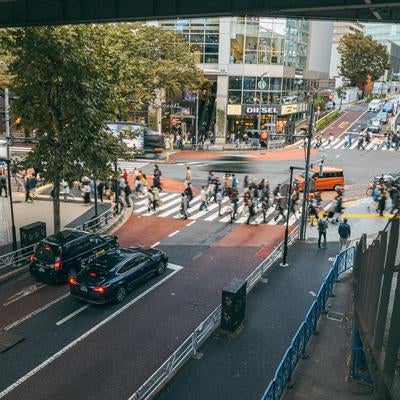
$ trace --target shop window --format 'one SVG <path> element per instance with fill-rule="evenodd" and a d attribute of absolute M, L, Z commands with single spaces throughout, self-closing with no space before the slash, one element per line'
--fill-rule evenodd
<path fill-rule="evenodd" d="M 228 95 L 228 103 L 231 104 L 241 104 L 241 91 L 235 91 L 229 90 Z"/>
<path fill-rule="evenodd" d="M 243 91 L 243 103 L 246 104 L 255 104 L 256 102 L 255 96 L 255 92 L 253 91 Z"/>
<path fill-rule="evenodd" d="M 246 36 L 246 53 L 249 49 L 249 51 L 253 51 L 257 50 L 258 42 L 258 37 L 254 37 Z"/>
<path fill-rule="evenodd" d="M 204 35 L 202 34 L 192 34 L 191 33 L 190 38 L 191 43 L 203 43 L 204 41 Z"/>
<path fill-rule="evenodd" d="M 215 54 L 218 54 L 218 44 L 206 44 L 204 45 L 205 53 Z"/>
<path fill-rule="evenodd" d="M 206 63 L 210 63 L 217 64 L 218 62 L 218 54 L 205 54 L 204 57 L 204 62 Z"/>
<path fill-rule="evenodd" d="M 271 91 L 281 91 L 282 78 L 277 78 L 271 77 L 270 80 L 270 87 Z"/>
<path fill-rule="evenodd" d="M 246 51 L 245 58 L 245 63 L 248 64 L 256 64 L 257 62 L 257 52 L 255 51 Z"/>
<path fill-rule="evenodd" d="M 218 34 L 214 34 L 206 33 L 205 38 L 205 42 L 208 43 L 219 43 L 219 36 Z"/>
<path fill-rule="evenodd" d="M 255 90 L 256 82 L 256 78 L 254 77 L 244 77 L 244 84 L 243 86 L 244 90 Z"/>
<path fill-rule="evenodd" d="M 242 90 L 242 77 L 238 76 L 230 76 L 229 79 L 229 89 Z"/>

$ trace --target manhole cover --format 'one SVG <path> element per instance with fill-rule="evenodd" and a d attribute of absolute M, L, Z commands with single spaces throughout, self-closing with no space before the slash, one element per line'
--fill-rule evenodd
<path fill-rule="evenodd" d="M 344 314 L 338 312 L 330 311 L 329 311 L 327 315 L 327 317 L 328 319 L 340 322 L 342 322 L 345 316 Z"/>
<path fill-rule="evenodd" d="M 0 334 L 0 353 L 3 353 L 25 339 L 23 336 L 17 335 L 11 332 L 7 331 L 1 331 Z"/>

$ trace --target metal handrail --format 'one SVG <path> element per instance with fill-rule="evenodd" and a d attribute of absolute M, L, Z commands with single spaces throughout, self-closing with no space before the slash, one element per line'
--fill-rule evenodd
<path fill-rule="evenodd" d="M 150 377 L 128 400 L 141 400 L 148 399 L 160 390 L 165 384 L 187 360 L 196 355 L 198 349 L 202 344 L 220 324 L 221 316 L 221 305 L 219 305 L 209 315 L 193 332 Z M 247 293 L 250 292 L 257 282 L 261 279 L 263 275 L 283 253 L 283 240 L 266 259 L 262 261 L 252 273 L 246 278 L 247 284 Z M 293 243 L 298 233 L 298 226 L 289 234 L 289 244 Z"/>
<path fill-rule="evenodd" d="M 262 400 L 279 400 L 284 392 L 286 386 L 290 381 L 293 371 L 298 361 L 304 354 L 308 342 L 311 336 L 316 329 L 317 323 L 321 314 L 325 311 L 328 298 L 332 295 L 334 285 L 339 276 L 346 271 L 352 268 L 354 262 L 355 250 L 355 246 L 348 248 L 337 255 L 333 265 L 322 284 L 314 301 L 307 312 L 305 319 L 300 326 L 293 338 L 290 345 L 286 351 L 277 368 L 273 378 L 269 383 L 261 399 Z"/>
<path fill-rule="evenodd" d="M 0 257 L 0 276 L 13 270 L 13 269 L 23 267 L 29 264 L 29 257 L 33 254 L 36 243 L 6 254 L 1 256 Z M 97 217 L 74 228 L 74 229 L 81 230 L 88 232 L 104 233 L 109 227 L 115 223 L 115 217 L 122 214 L 122 212 L 118 213 L 116 204 L 108 210 L 104 212 Z"/>

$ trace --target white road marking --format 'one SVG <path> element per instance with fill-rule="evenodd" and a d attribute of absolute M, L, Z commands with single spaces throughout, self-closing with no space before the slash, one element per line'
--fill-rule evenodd
<path fill-rule="evenodd" d="M 202 216 L 206 215 L 209 212 L 218 207 L 218 203 L 215 203 L 208 207 L 208 210 L 205 210 L 199 211 L 196 213 L 190 216 L 189 215 L 189 219 L 193 219 L 195 220 Z"/>
<path fill-rule="evenodd" d="M 148 204 L 147 203 L 148 201 L 147 196 L 146 198 L 141 200 L 134 203 L 135 206 L 140 205 Z M 168 193 L 164 192 L 163 192 L 159 194 L 160 198 L 161 199 L 162 199 L 166 196 L 167 196 Z M 138 210 L 133 210 L 136 211 Z"/>
<path fill-rule="evenodd" d="M 65 298 L 70 296 L 69 292 L 52 301 L 28 314 L 9 325 L 4 328 L 4 330 L 9 330 L 16 326 L 35 315 L 55 304 L 61 300 Z"/>
<path fill-rule="evenodd" d="M 162 217 L 166 217 L 171 215 L 179 211 L 181 207 L 180 204 L 178 206 L 166 211 L 166 212 L 163 213 L 156 216 Z M 195 196 L 190 203 L 193 205 L 188 209 L 188 211 L 190 214 L 190 210 L 195 208 L 197 207 L 192 204 L 198 203 L 200 200 L 200 196 Z M 169 204 L 171 204 L 170 202 Z"/>
<path fill-rule="evenodd" d="M 7 302 L 2 304 L 4 305 L 2 306 L 7 306 L 31 294 L 39 290 L 47 285 L 43 283 L 37 283 L 24 288 L 10 297 L 9 297 Z"/>
<path fill-rule="evenodd" d="M 190 226 L 196 223 L 196 220 L 195 220 L 191 222 L 186 226 Z"/>
<path fill-rule="evenodd" d="M 5 389 L 0 394 L 0 399 L 4 397 L 13 390 L 25 382 L 34 375 L 57 359 L 69 350 L 85 339 L 104 325 L 126 310 L 135 303 L 169 279 L 173 277 L 176 273 L 182 269 L 183 267 L 171 264 L 167 267 L 173 270 L 173 272 L 142 293 L 109 316 L 64 347 L 56 353 L 40 364 Z"/>
<path fill-rule="evenodd" d="M 90 307 L 90 304 L 88 304 L 81 307 L 65 317 L 57 322 L 56 323 L 57 326 L 59 326 L 66 322 L 70 319 L 72 318 L 83 311 Z"/>
<path fill-rule="evenodd" d="M 337 158 L 341 157 L 340 156 L 340 154 L 338 154 L 334 157 Z"/>
<path fill-rule="evenodd" d="M 176 235 L 176 234 L 180 232 L 180 230 L 177 230 L 172 233 L 168 235 L 168 237 L 172 237 Z"/>
<path fill-rule="evenodd" d="M 149 247 L 153 248 L 159 245 L 160 243 L 161 242 L 157 242 L 152 245 Z"/>

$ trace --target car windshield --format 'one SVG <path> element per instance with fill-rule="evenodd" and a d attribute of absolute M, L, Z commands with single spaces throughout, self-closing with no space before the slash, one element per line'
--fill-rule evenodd
<path fill-rule="evenodd" d="M 55 258 L 57 255 L 59 247 L 56 245 L 49 243 L 44 242 L 40 242 L 37 247 L 35 254 L 36 257 L 41 260 L 47 262 L 54 262 Z"/>

